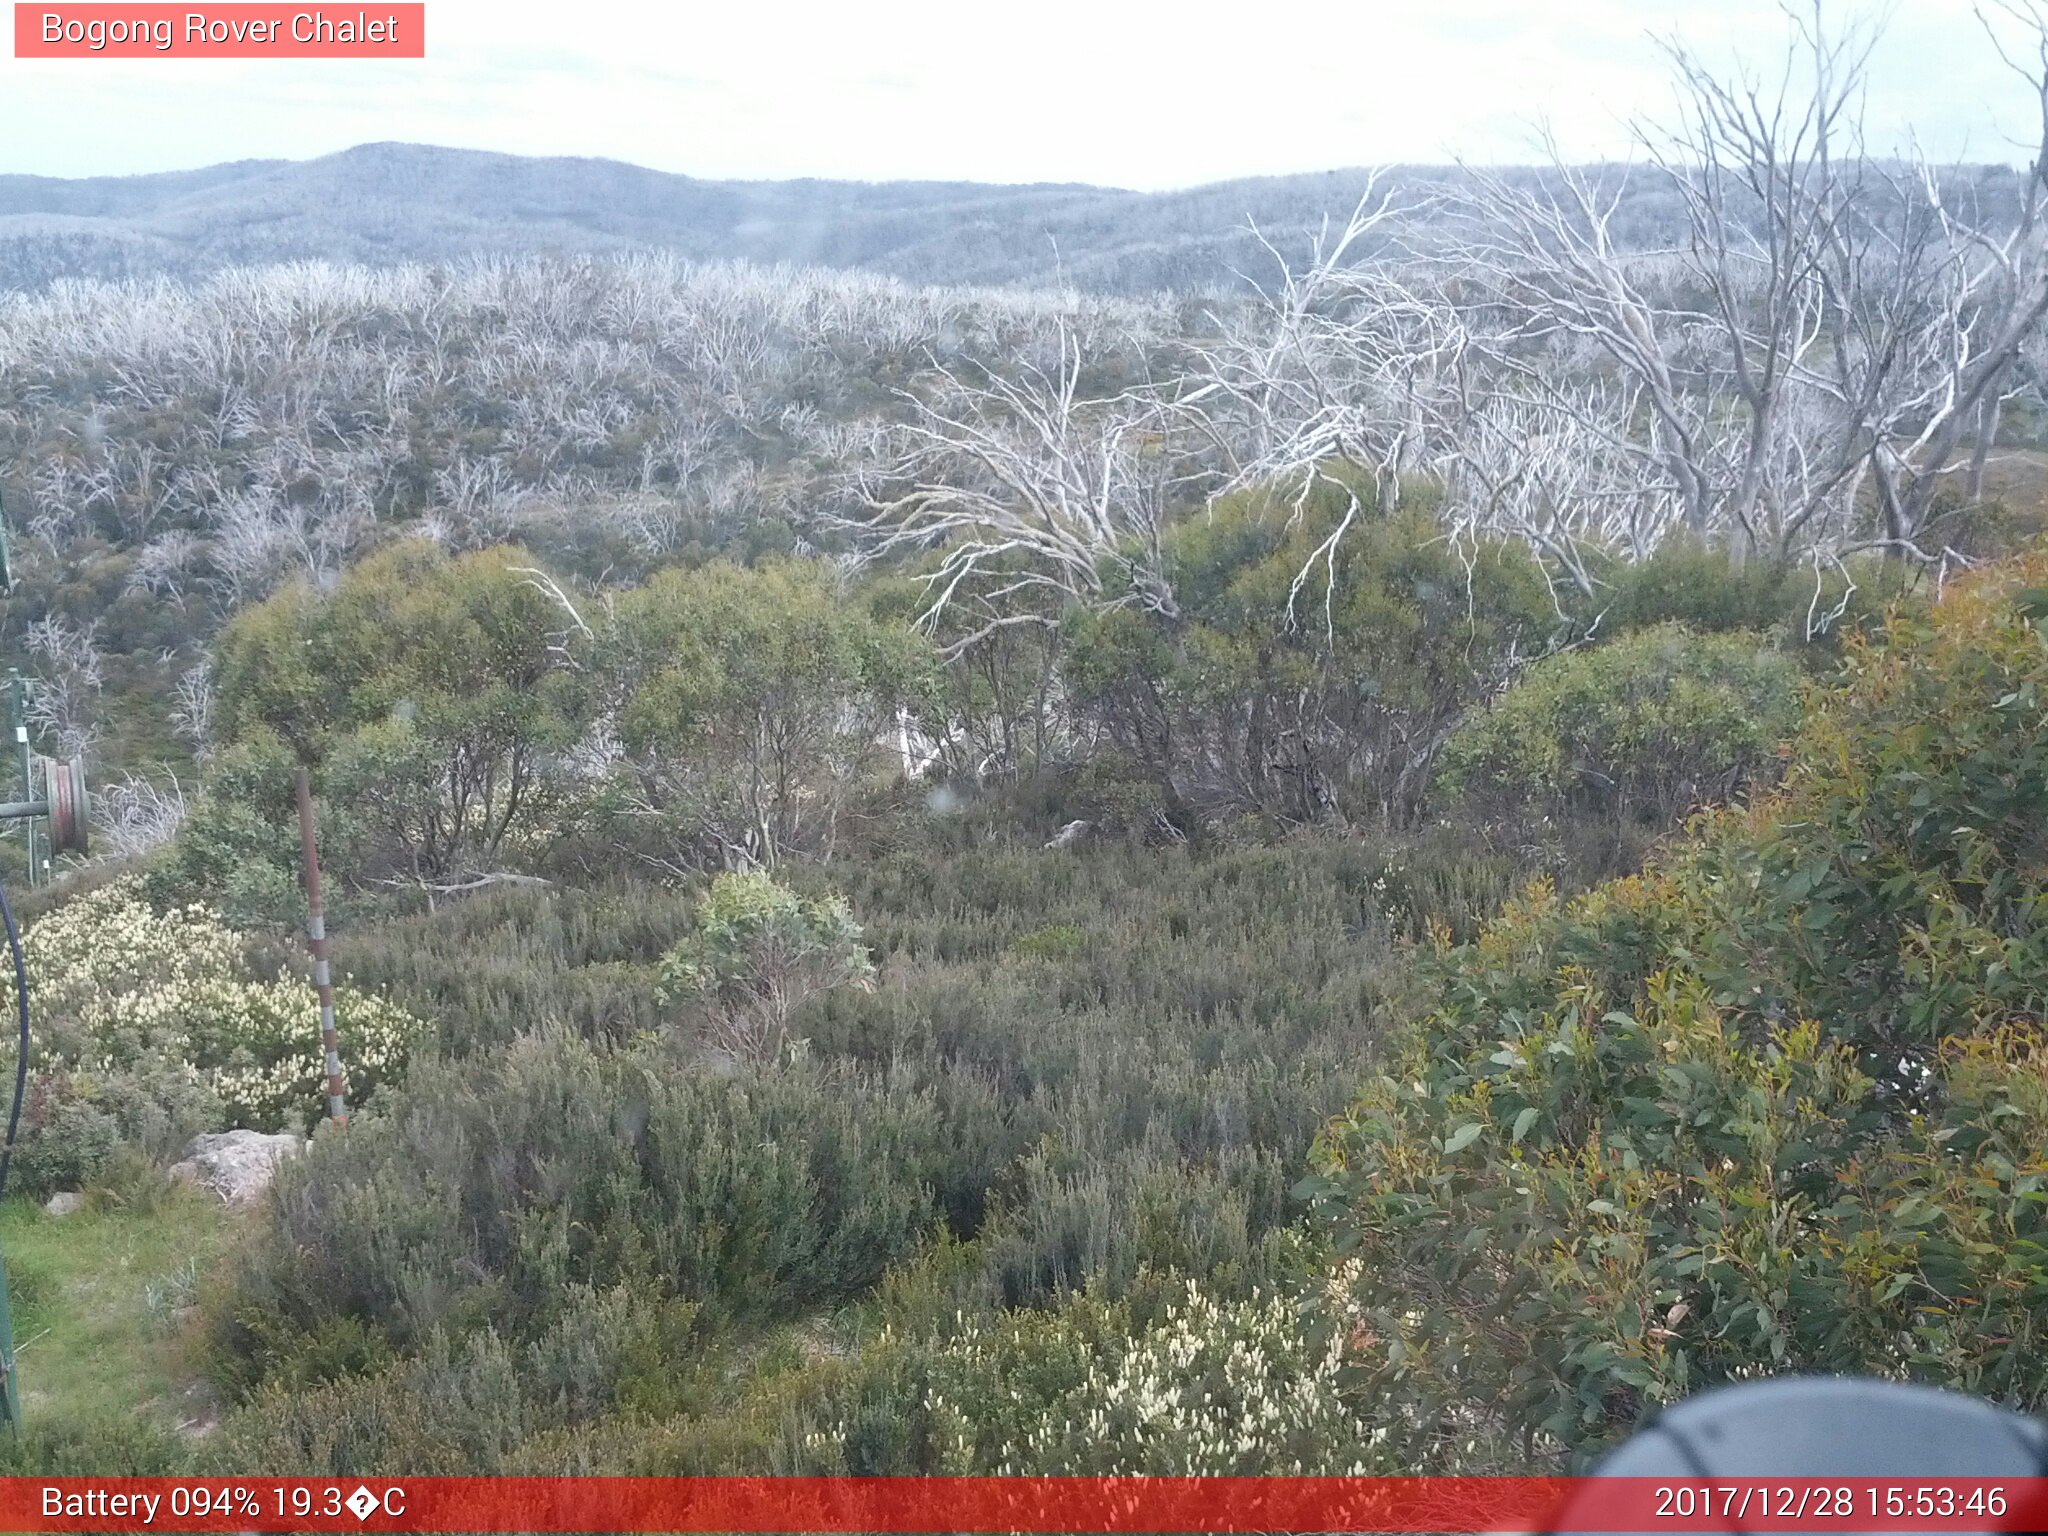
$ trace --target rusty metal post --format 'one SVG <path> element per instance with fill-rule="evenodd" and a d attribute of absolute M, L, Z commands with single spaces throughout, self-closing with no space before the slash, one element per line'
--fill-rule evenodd
<path fill-rule="evenodd" d="M 333 990 L 325 928 L 309 771 L 303 764 L 296 770 L 294 787 L 302 844 L 304 886 L 308 903 L 308 942 L 313 961 L 314 984 L 319 998 L 325 1066 L 328 1080 L 328 1111 L 331 1122 L 346 1125 L 348 1115 L 343 1067 L 339 1052 Z"/>

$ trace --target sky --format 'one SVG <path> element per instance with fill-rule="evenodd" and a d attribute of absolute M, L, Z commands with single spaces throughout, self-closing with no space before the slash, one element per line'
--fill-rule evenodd
<path fill-rule="evenodd" d="M 1720 68 L 1742 61 L 1776 79 L 1791 23 L 1774 0 L 1316 0 L 1211 7 L 1198 0 L 871 1 L 833 4 L 675 0 L 427 0 L 427 57 L 422 61 L 0 60 L 0 171 L 71 177 L 181 169 L 246 158 L 308 159 L 365 142 L 395 140 L 537 155 L 601 156 L 699 177 L 1074 181 L 1155 190 L 1232 178 L 1383 163 L 1530 161 L 1539 122 L 1574 160 L 1626 156 L 1632 119 L 1670 110 L 1669 71 L 1654 39 L 1675 34 Z M 1893 0 L 1872 67 L 1866 120 L 1873 149 L 1903 148 L 1909 137 L 1938 159 L 2009 160 L 2039 109 L 1989 45 L 1968 0 Z M 1870 18 L 1874 10 L 1836 2 L 1830 16 Z M 327 7 L 347 16 L 372 0 Z"/>

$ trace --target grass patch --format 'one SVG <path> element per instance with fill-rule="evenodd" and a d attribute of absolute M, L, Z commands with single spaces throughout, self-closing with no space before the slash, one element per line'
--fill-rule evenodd
<path fill-rule="evenodd" d="M 37 1441 L 89 1443 L 106 1438 L 129 1440 L 138 1431 L 188 1430 L 212 1421 L 214 1401 L 202 1378 L 187 1312 L 204 1271 L 226 1248 L 234 1220 L 215 1195 L 174 1187 L 149 1199 L 121 1201 L 101 1194 L 69 1217 L 51 1217 L 36 1203 L 20 1197 L 0 1201 L 0 1247 L 7 1263 L 23 1420 L 31 1449 Z"/>

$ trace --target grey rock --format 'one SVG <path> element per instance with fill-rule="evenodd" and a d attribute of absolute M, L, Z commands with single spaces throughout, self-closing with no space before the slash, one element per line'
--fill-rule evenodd
<path fill-rule="evenodd" d="M 47 1213 L 55 1217 L 62 1217 L 70 1215 L 82 1209 L 84 1202 L 82 1194 L 74 1192 L 60 1192 L 52 1195 L 46 1203 L 44 1208 Z"/>
<path fill-rule="evenodd" d="M 173 1181 L 199 1184 L 213 1190 L 232 1206 L 252 1205 L 263 1197 L 281 1160 L 298 1155 L 306 1143 L 292 1134 L 268 1134 L 247 1130 L 200 1135 L 186 1148 L 186 1158 L 168 1170 Z"/>
<path fill-rule="evenodd" d="M 1075 820 L 1066 824 L 1043 846 L 1048 849 L 1065 849 L 1073 847 L 1085 839 L 1092 829 L 1093 823 L 1087 820 Z"/>

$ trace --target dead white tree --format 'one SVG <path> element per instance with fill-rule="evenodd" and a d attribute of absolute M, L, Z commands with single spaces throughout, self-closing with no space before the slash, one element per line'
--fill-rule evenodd
<path fill-rule="evenodd" d="M 932 389 L 907 397 L 915 416 L 899 433 L 900 453 L 867 483 L 864 511 L 847 519 L 869 559 L 930 556 L 921 621 L 935 631 L 962 597 L 974 599 L 985 618 L 948 646 L 956 654 L 1003 628 L 1021 624 L 1052 625 L 1068 603 L 1104 608 L 1133 605 L 1171 620 L 1179 615 L 1159 551 L 1170 477 L 1160 416 L 1151 401 L 1136 393 L 1088 394 L 1081 387 L 1087 360 L 1079 342 L 1062 326 L 1059 367 L 1050 374 L 1025 364 L 1013 379 L 983 368 L 977 381 L 931 358 Z"/>
<path fill-rule="evenodd" d="M 203 658 L 181 673 L 175 687 L 175 700 L 170 712 L 170 722 L 175 733 L 193 748 L 195 754 L 203 757 L 214 742 L 215 683 L 210 659 Z"/>
<path fill-rule="evenodd" d="M 323 569 L 303 507 L 284 500 L 268 489 L 234 494 L 212 509 L 210 553 L 224 608 L 231 610 L 260 598 L 295 568 L 316 579 Z"/>
<path fill-rule="evenodd" d="M 1326 223 L 1303 263 L 1292 262 L 1252 227 L 1277 272 L 1267 284 L 1250 280 L 1250 302 L 1208 312 L 1214 339 L 1191 340 L 1186 378 L 1168 397 L 1167 413 L 1204 443 L 1216 472 L 1211 495 L 1264 486 L 1291 498 L 1297 516 L 1320 482 L 1340 489 L 1348 509 L 1297 570 L 1289 594 L 1286 621 L 1295 622 L 1297 602 L 1320 568 L 1327 628 L 1340 546 L 1365 511 L 1351 480 L 1331 472 L 1338 465 L 1365 470 L 1382 508 L 1394 506 L 1404 477 L 1430 467 L 1445 413 L 1453 406 L 1467 342 L 1464 319 L 1444 296 L 1427 285 L 1397 236 L 1404 221 L 1420 217 L 1430 202 L 1395 197 L 1375 171 L 1347 221 L 1333 232 Z"/>
<path fill-rule="evenodd" d="M 1682 526 L 1743 553 L 1786 559 L 1816 545 L 1833 555 L 1871 545 L 1918 555 L 1939 487 L 1996 419 L 1996 407 L 2048 305 L 2048 222 L 2041 205 L 2048 165 L 2048 30 L 2033 8 L 2007 4 L 2000 15 L 2028 35 L 2026 51 L 2007 46 L 1987 17 L 1986 28 L 2033 95 L 2041 130 L 2014 209 L 1980 209 L 1924 161 L 1901 168 L 1868 152 L 1859 113 L 1874 31 L 1830 32 L 1817 2 L 1799 22 L 1775 81 L 1719 77 L 1679 44 L 1667 44 L 1681 103 L 1675 122 L 1640 126 L 1648 169 L 1576 170 L 1555 149 L 1540 179 L 1475 169 L 1450 194 L 1458 235 L 1445 258 L 1446 280 L 1460 286 L 1488 389 L 1506 395 L 1508 416 L 1552 419 L 1560 430 L 1603 445 L 1614 467 L 1630 470 L 1607 494 L 1634 492 L 1637 520 L 1655 526 L 1674 505 Z M 1672 251 L 1632 251 L 1614 234 L 1614 214 L 1633 176 L 1654 175 L 1685 211 L 1686 239 Z M 1591 350 L 1593 369 L 1560 367 L 1562 356 Z M 1617 379 L 1629 410 L 1615 411 L 1616 390 L 1587 385 Z"/>
<path fill-rule="evenodd" d="M 1541 557 L 1543 568 L 1568 582 L 1583 598 L 1595 596 L 1594 552 L 1618 549 L 1630 558 L 1643 559 L 1683 515 L 1677 496 L 1644 495 L 1633 456 L 1621 446 L 1625 425 L 1640 416 L 1640 390 L 1631 381 L 1595 376 L 1560 394 L 1570 408 L 1555 411 L 1499 389 L 1478 392 L 1446 426 L 1433 464 L 1446 486 L 1446 522 L 1456 536 L 1519 538 Z"/>
<path fill-rule="evenodd" d="M 185 587 L 203 562 L 204 546 L 199 536 L 187 529 L 172 529 L 149 541 L 138 550 L 128 581 L 129 589 L 182 601 Z"/>
<path fill-rule="evenodd" d="M 31 623 L 24 634 L 24 647 L 35 662 L 35 683 L 29 694 L 28 724 L 54 743 L 56 757 L 65 758 L 87 754 L 99 739 L 98 706 L 104 683 L 103 659 L 99 647 L 99 621 L 76 625 L 60 614 L 50 614 Z"/>
<path fill-rule="evenodd" d="M 2048 20 L 2032 1 L 1994 0 L 1995 14 L 1980 7 L 1977 15 L 2002 59 L 2030 93 L 2036 130 L 2014 217 L 2004 223 L 1945 193 L 1939 178 L 1923 165 L 1919 178 L 1938 281 L 1903 337 L 1914 387 L 1888 417 L 1874 424 L 1873 468 L 1883 519 L 1881 543 L 1916 555 L 1941 485 L 1957 468 L 1970 444 L 1967 493 L 1977 495 L 2004 402 L 2021 387 L 2023 363 L 2048 314 Z"/>
<path fill-rule="evenodd" d="M 176 774 L 166 773 L 163 780 L 131 772 L 118 782 L 101 785 L 95 792 L 95 831 L 102 857 L 116 862 L 138 858 L 169 842 L 184 821 L 188 806 Z"/>
<path fill-rule="evenodd" d="M 1460 316 L 1436 294 L 1416 286 L 1400 249 L 1368 249 L 1389 240 L 1400 220 L 1417 217 L 1427 205 L 1395 198 L 1375 171 L 1347 222 L 1333 233 L 1326 224 L 1303 264 L 1293 263 L 1252 226 L 1252 233 L 1273 261 L 1277 276 L 1265 284 L 1246 278 L 1251 302 L 1207 313 L 1217 339 L 1190 341 L 1191 367 L 1174 403 L 1210 440 L 1225 467 L 1224 488 L 1273 481 L 1316 463 L 1342 461 L 1386 472 L 1390 479 L 1415 464 L 1442 377 L 1457 363 L 1464 341 Z"/>

